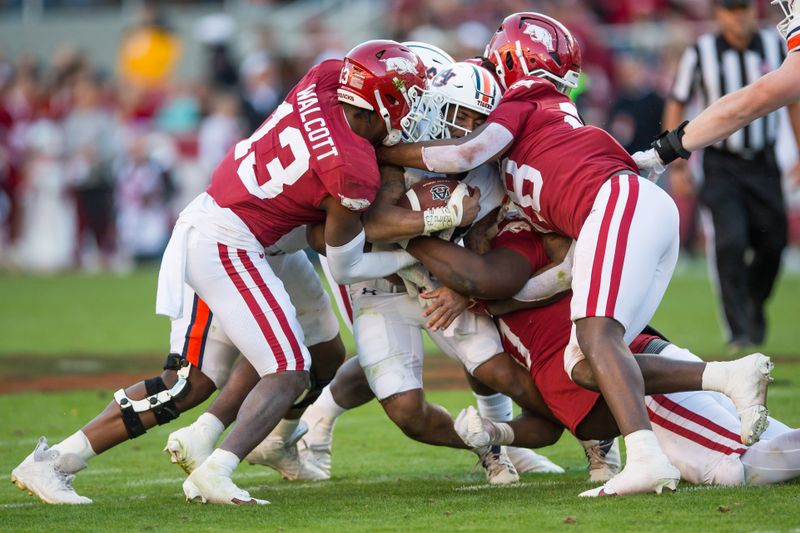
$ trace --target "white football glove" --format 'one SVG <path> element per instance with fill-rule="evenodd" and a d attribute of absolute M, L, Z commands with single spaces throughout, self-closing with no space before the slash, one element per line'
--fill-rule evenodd
<path fill-rule="evenodd" d="M 426 209 L 424 212 L 424 234 L 429 235 L 438 231 L 459 226 L 462 220 L 464 210 L 463 205 L 463 200 L 470 195 L 469 189 L 465 183 L 459 183 L 453 190 L 447 203 L 445 206 Z"/>
<path fill-rule="evenodd" d="M 409 297 L 413 298 L 417 298 L 423 307 L 427 307 L 430 301 L 419 297 L 420 293 L 428 292 L 440 286 L 433 281 L 427 269 L 422 264 L 416 264 L 397 271 L 397 275 L 402 279 L 406 287 Z"/>
<path fill-rule="evenodd" d="M 651 148 L 644 151 L 638 151 L 631 156 L 641 171 L 648 171 L 647 178 L 652 181 L 656 181 L 659 175 L 663 173 L 666 168 L 655 149 L 656 148 Z"/>

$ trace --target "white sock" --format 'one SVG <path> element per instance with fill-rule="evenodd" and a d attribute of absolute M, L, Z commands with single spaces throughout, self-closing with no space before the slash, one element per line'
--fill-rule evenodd
<path fill-rule="evenodd" d="M 728 373 L 728 363 L 724 362 L 707 362 L 702 375 L 702 390 L 720 392 L 724 393 L 729 380 Z"/>
<path fill-rule="evenodd" d="M 646 461 L 655 456 L 665 456 L 653 431 L 651 430 L 639 430 L 626 435 L 624 438 L 626 446 L 627 462 L 636 461 Z"/>
<path fill-rule="evenodd" d="M 753 445 L 742 455 L 741 460 L 745 470 L 745 478 L 748 485 L 761 485 L 777 483 L 800 477 L 800 430 L 792 430 L 769 440 L 762 440 Z"/>
<path fill-rule="evenodd" d="M 327 385 L 322 391 L 320 395 L 314 403 L 315 408 L 318 409 L 323 416 L 333 421 L 348 410 L 339 405 L 335 400 L 332 394 L 330 385 Z"/>
<path fill-rule="evenodd" d="M 288 439 L 297 427 L 299 423 L 299 419 L 281 419 L 275 427 L 270 434 L 270 436 L 276 436 L 281 438 L 285 441 Z"/>
<path fill-rule="evenodd" d="M 515 436 L 513 428 L 504 422 L 493 422 L 490 427 L 493 431 L 490 432 L 491 442 L 494 445 L 510 445 L 513 443 Z"/>
<path fill-rule="evenodd" d="M 91 445 L 83 431 L 78 431 L 51 448 L 57 450 L 62 454 L 69 453 L 75 453 L 85 461 L 95 456 L 96 454 L 92 448 Z"/>
<path fill-rule="evenodd" d="M 202 414 L 201 414 L 194 424 L 205 427 L 208 431 L 216 437 L 215 442 L 224 431 L 225 427 L 221 421 L 213 414 L 207 412 Z"/>
<path fill-rule="evenodd" d="M 511 399 L 507 396 L 501 393 L 496 393 L 492 395 L 485 396 L 473 393 L 477 401 L 478 411 L 481 416 L 496 422 L 506 422 L 512 420 L 513 416 L 513 405 Z"/>
<path fill-rule="evenodd" d="M 221 473 L 231 477 L 233 472 L 241 461 L 235 454 L 229 451 L 217 448 L 212 453 L 206 460 L 206 463 L 208 463 L 214 467 Z"/>

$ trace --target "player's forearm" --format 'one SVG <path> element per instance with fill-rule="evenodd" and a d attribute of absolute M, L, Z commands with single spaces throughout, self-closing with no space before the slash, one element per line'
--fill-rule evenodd
<path fill-rule="evenodd" d="M 523 302 L 539 302 L 547 300 L 560 293 L 570 290 L 572 279 L 572 259 L 556 265 L 551 265 L 546 269 L 529 279 L 519 292 L 514 295 L 514 299 Z"/>
<path fill-rule="evenodd" d="M 518 291 L 521 285 L 513 282 L 514 276 L 498 275 L 498 271 L 485 261 L 484 257 L 476 254 L 464 248 L 437 238 L 424 237 L 412 240 L 409 244 L 407 250 L 416 258 L 444 285 L 468 297 L 493 299 L 498 298 L 508 298 Z"/>
<path fill-rule="evenodd" d="M 754 85 L 728 94 L 708 107 L 699 115 L 689 122 L 684 131 L 682 142 L 685 149 L 689 152 L 708 146 L 726 138 L 760 116 L 760 108 L 753 103 L 754 93 Z"/>
<path fill-rule="evenodd" d="M 426 169 L 422 155 L 422 150 L 423 146 L 430 143 L 402 143 L 389 147 L 383 146 L 378 148 L 376 152 L 379 162 L 384 165 L 393 165 L 401 167 L 406 167 L 422 169 Z"/>
<path fill-rule="evenodd" d="M 471 135 L 457 139 L 447 139 L 379 148 L 377 152 L 380 163 L 417 168 L 449 174 L 466 172 L 496 158 L 504 152 L 513 141 L 513 136 L 506 128 L 497 124 L 491 123 L 480 126 Z"/>
<path fill-rule="evenodd" d="M 568 293 L 564 292 L 560 292 L 540 301 L 522 301 L 512 298 L 501 300 L 494 300 L 485 302 L 487 310 L 494 316 L 502 316 L 517 311 L 542 307 L 546 306 L 564 297 Z"/>
<path fill-rule="evenodd" d="M 414 238 L 421 235 L 425 232 L 424 213 L 391 205 L 389 206 L 381 206 L 374 211 L 370 211 L 365 217 L 364 224 L 367 240 L 374 243 L 394 243 Z"/>
<path fill-rule="evenodd" d="M 796 82 L 800 74 L 800 65 L 797 58 L 789 58 L 779 69 L 764 76 L 754 83 L 737 91 L 728 94 L 711 105 L 686 125 L 682 141 L 684 148 L 689 151 L 697 150 L 726 138 L 758 118 L 796 101 L 800 96 L 800 83 Z"/>

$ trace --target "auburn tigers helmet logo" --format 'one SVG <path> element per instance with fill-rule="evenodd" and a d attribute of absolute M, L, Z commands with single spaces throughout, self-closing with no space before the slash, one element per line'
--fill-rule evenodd
<path fill-rule="evenodd" d="M 432 199 L 436 201 L 445 201 L 449 200 L 450 196 L 450 188 L 446 185 L 436 185 L 430 188 Z"/>

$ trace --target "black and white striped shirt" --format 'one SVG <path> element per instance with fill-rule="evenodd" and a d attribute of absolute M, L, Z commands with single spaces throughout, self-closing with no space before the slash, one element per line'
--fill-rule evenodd
<path fill-rule="evenodd" d="M 694 45 L 686 49 L 681 57 L 670 97 L 685 105 L 698 93 L 703 100 L 704 108 L 723 96 L 752 83 L 765 74 L 778 68 L 786 56 L 785 43 L 775 31 L 765 29 L 756 33 L 745 51 L 740 51 L 730 46 L 720 34 L 706 34 L 701 36 Z M 714 144 L 715 148 L 750 159 L 758 155 L 765 149 L 774 146 L 777 132 L 777 116 L 775 112 L 754 121 L 724 140 Z"/>

